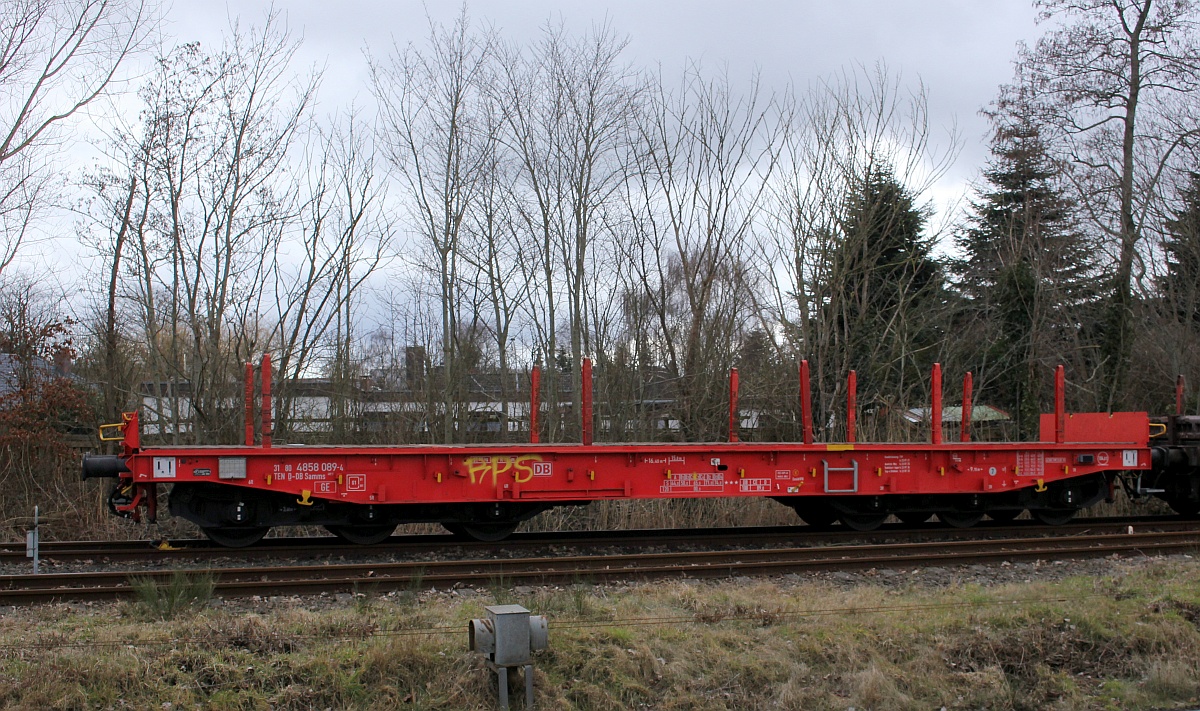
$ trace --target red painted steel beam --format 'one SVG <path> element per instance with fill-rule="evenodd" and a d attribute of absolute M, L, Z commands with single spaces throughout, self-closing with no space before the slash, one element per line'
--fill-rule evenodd
<path fill-rule="evenodd" d="M 262 448 L 271 448 L 272 444 L 272 387 L 271 358 L 269 353 L 264 353 L 261 365 L 262 429 Z"/>
<path fill-rule="evenodd" d="M 856 442 L 856 429 L 857 407 L 856 401 L 857 381 L 855 370 L 850 370 L 847 379 L 847 442 L 852 443 Z"/>
<path fill-rule="evenodd" d="M 960 441 L 965 443 L 970 441 L 971 434 L 973 378 L 972 373 L 968 371 L 964 376 L 963 385 L 963 391 L 961 411 L 961 424 Z"/>
<path fill-rule="evenodd" d="M 738 403 L 738 389 L 739 385 L 737 368 L 732 368 L 730 372 L 729 389 L 729 419 L 728 442 L 737 442 L 739 438 Z"/>
<path fill-rule="evenodd" d="M 806 359 L 801 361 L 800 370 L 800 400 L 803 440 L 804 444 L 809 445 L 813 444 L 813 428 L 809 361 Z"/>
<path fill-rule="evenodd" d="M 540 406 L 540 392 L 541 370 L 540 366 L 535 365 L 532 369 L 531 374 L 529 423 L 530 431 L 530 442 L 535 444 L 540 441 L 540 435 L 538 418 Z"/>
<path fill-rule="evenodd" d="M 582 364 L 582 443 L 590 446 L 593 442 L 593 393 L 592 362 L 590 358 L 584 358 Z"/>
<path fill-rule="evenodd" d="M 931 387 L 931 440 L 934 445 L 941 444 L 943 440 L 942 425 L 942 375 L 940 363 L 934 363 L 932 368 Z"/>
<path fill-rule="evenodd" d="M 245 446 L 253 446 L 254 440 L 253 404 L 254 388 L 254 368 L 252 363 L 245 363 L 244 390 L 245 405 L 244 420 L 245 435 L 244 442 Z"/>
<path fill-rule="evenodd" d="M 1066 419 L 1065 408 L 1065 381 L 1064 366 L 1058 365 L 1055 372 L 1054 391 L 1054 402 L 1055 406 L 1054 415 L 1054 442 L 1062 444 L 1065 440 Z"/>

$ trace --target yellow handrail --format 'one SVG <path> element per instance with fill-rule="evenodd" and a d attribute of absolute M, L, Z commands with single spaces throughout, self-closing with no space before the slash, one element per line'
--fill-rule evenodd
<path fill-rule="evenodd" d="M 119 423 L 101 424 L 99 427 L 99 439 L 102 441 L 123 441 L 125 437 L 124 434 L 124 429 L 126 422 Z M 119 434 L 115 436 L 106 436 L 105 432 L 114 428 L 119 430 Z"/>

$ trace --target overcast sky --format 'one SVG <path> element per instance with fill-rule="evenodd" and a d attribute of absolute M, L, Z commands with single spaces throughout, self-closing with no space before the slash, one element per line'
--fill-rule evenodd
<path fill-rule="evenodd" d="M 839 2 L 804 0 L 677 0 L 589 0 L 477 0 L 467 5 L 473 19 L 494 25 L 508 40 L 533 40 L 547 20 L 560 18 L 578 31 L 605 20 L 629 37 L 628 59 L 639 66 L 661 66 L 668 77 L 690 59 L 700 59 L 706 67 L 727 67 L 735 85 L 759 69 L 767 88 L 784 86 L 790 81 L 802 87 L 854 63 L 872 64 L 881 59 L 913 85 L 920 79 L 927 85 L 935 136 L 956 124 L 964 141 L 961 156 L 940 187 L 939 203 L 976 176 L 986 157 L 986 122 L 977 114 L 994 96 L 997 86 L 1011 77 L 1011 63 L 1019 40 L 1033 41 L 1039 33 L 1031 3 L 1019 0 L 843 0 Z M 305 39 L 301 59 L 325 67 L 321 109 L 331 111 L 357 98 L 359 104 L 370 104 L 363 54 L 364 46 L 381 55 L 395 43 L 421 42 L 428 32 L 427 17 L 450 24 L 459 11 L 460 3 L 406 0 L 279 0 L 274 4 L 284 12 L 290 28 Z M 243 23 L 259 23 L 271 4 L 264 0 L 243 0 L 226 4 L 211 0 L 176 0 L 168 16 L 167 34 L 180 40 L 217 44 L 231 17 L 240 15 Z"/>
<path fill-rule="evenodd" d="M 943 143 L 949 128 L 956 126 L 963 142 L 958 160 L 929 196 L 941 213 L 934 221 L 940 224 L 965 193 L 987 158 L 987 124 L 978 111 L 993 99 L 998 85 L 1009 80 L 1018 41 L 1033 42 L 1040 33 L 1031 2 L 970 0 L 843 0 L 839 2 L 804 0 L 699 0 L 664 2 L 653 0 L 476 0 L 467 5 L 474 22 L 493 25 L 507 40 L 525 43 L 536 39 L 546 22 L 561 20 L 578 33 L 604 20 L 630 39 L 626 57 L 635 67 L 661 67 L 665 76 L 675 76 L 689 59 L 715 70 L 727 68 L 732 84 L 745 86 L 755 70 L 761 73 L 764 89 L 781 88 L 791 82 L 801 88 L 857 63 L 871 65 L 882 59 L 912 87 L 922 80 L 928 89 L 934 139 Z M 428 17 L 449 25 L 459 13 L 460 3 L 410 0 L 275 0 L 292 31 L 303 39 L 296 72 L 311 64 L 324 68 L 319 110 L 328 115 L 354 102 L 365 108 L 373 105 L 367 82 L 365 47 L 378 55 L 390 51 L 393 44 L 422 43 L 428 33 Z M 271 0 L 173 0 L 163 30 L 169 44 L 197 41 L 211 48 L 218 46 L 233 17 L 245 26 L 262 24 Z M 48 239 L 29 246 L 22 261 L 55 270 L 65 282 L 87 261 L 68 226 L 55 222 Z"/>

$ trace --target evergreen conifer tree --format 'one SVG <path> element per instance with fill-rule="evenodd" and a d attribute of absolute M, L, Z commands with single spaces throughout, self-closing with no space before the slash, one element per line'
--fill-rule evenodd
<path fill-rule="evenodd" d="M 1189 181 L 1180 194 L 1180 207 L 1173 212 L 1173 218 L 1165 222 L 1167 234 L 1164 243 L 1167 271 L 1158 281 L 1160 295 L 1164 298 L 1169 308 L 1182 323 L 1192 323 L 1194 328 L 1200 328 L 1200 172 L 1190 172 Z"/>
<path fill-rule="evenodd" d="M 831 261 L 829 310 L 848 366 L 858 372 L 861 401 L 865 406 L 873 396 L 902 397 L 907 389 L 919 383 L 930 358 L 922 358 L 941 337 L 930 316 L 938 312 L 942 291 L 942 266 L 931 257 L 932 242 L 925 234 L 927 211 L 915 205 L 913 197 L 888 167 L 875 167 L 848 197 L 840 226 L 842 235 Z"/>
<path fill-rule="evenodd" d="M 1027 438 L 1037 435 L 1042 373 L 1055 364 L 1078 339 L 1078 309 L 1088 301 L 1095 288 L 1092 261 L 1084 237 L 1075 226 L 1072 205 L 1057 185 L 1058 171 L 1049 156 L 1037 125 L 1027 117 L 996 115 L 992 149 L 993 157 L 984 173 L 986 183 L 973 203 L 968 225 L 955 239 L 965 258 L 957 265 L 958 281 L 972 335 L 967 340 L 977 353 L 968 359 L 987 374 L 988 399 L 1016 415 L 1020 437 Z"/>

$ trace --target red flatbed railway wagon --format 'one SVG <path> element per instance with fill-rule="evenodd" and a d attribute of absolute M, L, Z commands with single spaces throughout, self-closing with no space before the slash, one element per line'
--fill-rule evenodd
<path fill-rule="evenodd" d="M 370 446 L 271 445 L 269 360 L 264 359 L 263 430 L 259 446 L 248 423 L 245 446 L 142 446 L 137 412 L 118 425 L 122 455 L 84 457 L 83 477 L 117 477 L 110 504 L 114 514 L 155 518 L 157 486 L 169 483 L 171 512 L 197 523 L 215 543 L 232 546 L 250 545 L 277 525 L 322 525 L 346 540 L 363 543 L 381 542 L 401 523 L 438 522 L 450 530 L 481 539 L 497 540 L 511 533 L 518 523 L 552 507 L 615 499 L 768 497 L 792 507 L 809 524 L 826 525 L 836 522 L 867 531 L 892 514 L 907 522 L 925 521 L 935 514 L 949 525 L 970 526 L 987 516 L 1006 521 L 1027 510 L 1044 522 L 1065 522 L 1079 509 L 1111 496 L 1120 471 L 1139 475 L 1152 469 L 1156 457 L 1149 446 L 1151 423 L 1146 413 L 1064 413 L 1060 367 L 1055 413 L 1043 416 L 1039 442 L 991 443 L 969 441 L 970 384 L 965 382 L 963 427 L 960 441 L 944 442 L 941 434 L 940 369 L 935 365 L 930 443 L 814 443 L 808 397 L 807 362 L 801 371 L 804 442 L 737 442 L 736 371 L 731 381 L 729 442 L 593 444 L 590 435 L 590 372 L 585 378 L 584 443 Z M 848 429 L 853 440 L 853 413 Z"/>

